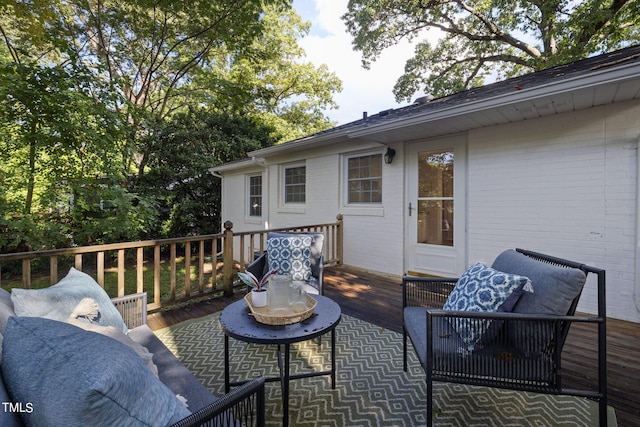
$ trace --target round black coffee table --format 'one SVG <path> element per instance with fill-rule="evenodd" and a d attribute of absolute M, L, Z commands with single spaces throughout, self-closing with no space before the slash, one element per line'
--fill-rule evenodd
<path fill-rule="evenodd" d="M 330 375 L 332 388 L 335 389 L 336 371 L 335 344 L 335 329 L 341 318 L 341 310 L 339 305 L 327 297 L 316 295 L 310 295 L 317 300 L 317 305 L 312 316 L 308 319 L 301 322 L 288 325 L 279 326 L 263 324 L 254 319 L 244 300 L 236 301 L 225 308 L 220 317 L 220 326 L 225 335 L 224 341 L 225 351 L 225 393 L 229 392 L 231 386 L 241 385 L 247 381 L 230 382 L 229 361 L 229 337 L 245 342 L 258 344 L 277 345 L 278 361 L 280 377 L 265 378 L 267 382 L 281 381 L 283 400 L 283 426 L 288 426 L 289 422 L 288 410 L 289 406 L 289 380 L 294 379 Z M 305 341 L 324 335 L 331 331 L 331 370 L 290 375 L 290 344 Z M 284 344 L 284 367 L 281 349 Z"/>

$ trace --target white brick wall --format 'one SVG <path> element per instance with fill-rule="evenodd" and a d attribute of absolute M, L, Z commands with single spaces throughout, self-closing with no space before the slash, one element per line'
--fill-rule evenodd
<path fill-rule="evenodd" d="M 636 139 L 640 130 L 640 106 L 636 103 L 627 103 L 619 106 L 609 106 L 509 125 L 481 129 L 471 132 L 469 142 L 468 231 L 469 263 L 481 259 L 490 261 L 505 247 L 523 247 L 607 269 L 608 314 L 613 317 L 640 322 L 640 316 L 634 300 L 636 227 Z M 579 310 L 596 312 L 595 282 L 591 280 L 584 291 Z"/>

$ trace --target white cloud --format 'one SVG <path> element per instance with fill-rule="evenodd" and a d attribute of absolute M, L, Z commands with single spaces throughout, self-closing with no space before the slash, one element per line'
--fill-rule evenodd
<path fill-rule="evenodd" d="M 403 74 L 405 61 L 413 55 L 413 47 L 407 41 L 385 50 L 377 61 L 372 64 L 369 71 L 361 67 L 361 54 L 352 49 L 352 38 L 340 16 L 346 13 L 348 0 L 294 0 L 294 7 L 304 20 L 311 21 L 312 27 L 310 35 L 299 41 L 307 54 L 307 59 L 317 65 L 325 64 L 343 81 L 343 91 L 333 97 L 340 107 L 340 110 L 330 110 L 326 112 L 330 119 L 342 124 L 360 119 L 365 110 L 371 115 L 390 108 L 396 108 L 404 104 L 396 103 L 392 90 L 397 79 Z"/>

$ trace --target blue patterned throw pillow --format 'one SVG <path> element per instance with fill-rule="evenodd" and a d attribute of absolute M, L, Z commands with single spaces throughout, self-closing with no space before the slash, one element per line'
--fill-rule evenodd
<path fill-rule="evenodd" d="M 510 312 L 524 289 L 532 291 L 531 283 L 527 277 L 497 271 L 481 263 L 477 263 L 472 266 L 461 276 L 443 307 L 444 310 L 459 311 L 486 312 Z M 462 318 L 452 319 L 452 325 L 456 330 L 469 351 L 473 350 L 476 344 L 480 341 L 491 326 L 491 321 L 483 320 L 479 321 Z"/>
<path fill-rule="evenodd" d="M 311 261 L 310 257 L 312 240 L 312 236 L 290 236 L 272 238 L 267 241 L 267 255 L 270 270 L 277 270 L 278 274 L 283 275 L 291 275 L 293 280 L 306 281 L 310 280 L 312 275 L 311 270 Z"/>

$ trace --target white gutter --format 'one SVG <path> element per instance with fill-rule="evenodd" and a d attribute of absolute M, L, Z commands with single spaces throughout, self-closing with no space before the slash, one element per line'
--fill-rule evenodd
<path fill-rule="evenodd" d="M 246 167 L 254 164 L 250 158 L 223 164 L 213 167 L 209 169 L 211 173 L 222 175 L 223 172 L 228 171 L 234 170 L 240 168 Z"/>
<path fill-rule="evenodd" d="M 634 300 L 637 311 L 640 311 L 640 134 L 636 139 L 636 213 L 636 237 L 635 260 L 635 272 Z"/>

